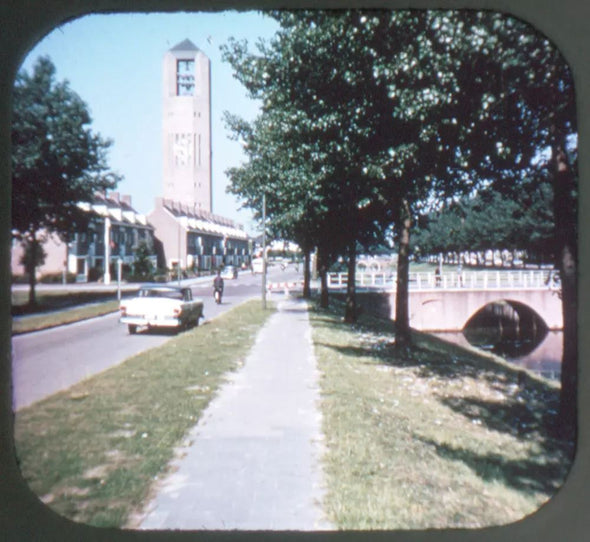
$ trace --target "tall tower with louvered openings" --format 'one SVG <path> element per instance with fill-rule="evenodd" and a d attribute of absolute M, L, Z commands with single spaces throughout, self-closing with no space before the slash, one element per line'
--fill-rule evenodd
<path fill-rule="evenodd" d="M 178 44 L 165 54 L 163 64 L 163 194 L 165 198 L 183 203 L 211 213 L 212 202 L 211 147 L 210 59 L 188 39 Z"/>

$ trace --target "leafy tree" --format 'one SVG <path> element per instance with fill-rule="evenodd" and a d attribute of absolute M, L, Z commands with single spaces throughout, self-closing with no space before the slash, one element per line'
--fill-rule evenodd
<path fill-rule="evenodd" d="M 396 314 L 396 342 L 401 345 L 410 341 L 407 300 L 411 223 L 430 210 L 433 201 L 495 190 L 508 200 L 521 192 L 528 182 L 542 193 L 547 179 L 552 183 L 556 251 L 563 282 L 565 344 L 562 385 L 562 420 L 575 420 L 576 332 L 576 179 L 575 146 L 570 145 L 576 135 L 573 87 L 570 71 L 552 44 L 521 22 L 494 12 L 454 11 L 297 12 L 272 13 L 282 27 L 270 45 L 259 44 L 259 56 L 249 54 L 244 44 L 232 44 L 228 58 L 253 97 L 263 100 L 263 113 L 286 112 L 271 138 L 285 137 L 286 146 L 280 160 L 281 167 L 297 157 L 306 156 L 313 172 L 311 193 L 321 211 L 311 222 L 312 240 L 318 224 L 333 226 L 339 231 L 334 240 L 338 251 L 348 246 L 349 285 L 353 284 L 356 242 L 371 242 L 391 223 L 395 224 L 399 256 Z M 350 295 L 345 319 L 349 320 L 355 304 Z M 541 160 L 543 149 L 549 149 L 549 160 Z M 510 205 L 503 201 L 504 213 L 510 211 Z M 483 212 L 473 217 L 490 220 Z"/>
<path fill-rule="evenodd" d="M 135 253 L 133 265 L 133 271 L 136 278 L 143 280 L 149 280 L 153 278 L 154 272 L 154 267 L 150 258 L 151 252 L 146 242 L 142 240 L 138 245 Z"/>
<path fill-rule="evenodd" d="M 465 160 L 465 170 L 470 177 L 482 179 L 487 186 L 510 198 L 519 193 L 525 179 L 540 181 L 550 180 L 552 190 L 555 258 L 561 276 L 564 326 L 564 351 L 562 363 L 561 422 L 565 434 L 574 435 L 577 409 L 577 163 L 577 132 L 573 78 L 568 65 L 552 43 L 523 22 L 491 12 L 469 12 L 463 17 L 461 34 L 456 31 L 459 23 L 440 25 L 439 30 L 441 38 L 446 36 L 451 52 L 459 53 L 460 60 L 455 71 L 459 86 L 464 90 L 463 104 L 468 114 L 469 137 L 462 142 L 460 153 Z"/>
<path fill-rule="evenodd" d="M 34 274 L 37 268 L 45 263 L 46 253 L 42 245 L 37 240 L 34 239 L 30 241 L 26 240 L 23 245 L 24 251 L 19 263 L 24 266 L 25 272 L 29 275 Z"/>
<path fill-rule="evenodd" d="M 304 94 L 297 99 L 291 96 L 293 86 L 299 85 L 301 74 L 290 66 L 293 33 L 283 32 L 272 50 L 266 48 L 264 56 L 257 57 L 248 53 L 244 43 L 231 42 L 225 50 L 225 58 L 234 66 L 237 76 L 254 97 L 263 100 L 263 113 L 254 123 L 249 124 L 234 116 L 227 115 L 226 120 L 236 137 L 244 142 L 249 161 L 245 166 L 228 171 L 232 184 L 230 190 L 240 195 L 249 207 L 260 210 L 262 193 L 266 194 L 267 212 L 273 233 L 284 237 L 288 236 L 300 243 L 307 255 L 313 246 L 326 246 L 325 239 L 331 238 L 331 251 L 342 245 L 343 229 L 336 227 L 336 220 L 340 226 L 344 220 L 334 212 L 340 192 L 329 187 L 329 181 L 339 174 L 319 135 L 313 103 L 308 103 Z M 324 247 L 324 259 L 328 253 Z"/>
<path fill-rule="evenodd" d="M 414 236 L 414 250 L 418 249 L 422 255 L 453 252 L 458 253 L 467 249 L 475 251 L 484 251 L 489 249 L 528 250 L 542 250 L 553 244 L 552 202 L 547 183 L 538 185 L 535 191 L 524 190 L 520 199 L 509 198 L 496 191 L 481 191 L 473 196 L 467 196 L 452 202 L 437 213 L 422 217 L 418 222 Z"/>
<path fill-rule="evenodd" d="M 427 115 L 430 122 L 441 117 L 442 105 L 439 94 L 428 91 L 429 82 L 420 80 L 432 71 L 426 54 L 420 78 L 410 75 L 409 56 L 421 36 L 426 21 L 411 12 L 343 12 L 273 12 L 282 28 L 269 46 L 259 44 L 260 56 L 249 54 L 245 44 L 232 42 L 225 52 L 225 58 L 232 63 L 238 77 L 255 97 L 263 101 L 263 115 L 283 116 L 279 123 L 273 117 L 272 139 L 282 138 L 281 144 L 287 145 L 282 154 L 276 152 L 277 144 L 267 141 L 268 154 L 252 153 L 251 157 L 266 165 L 259 168 L 259 183 L 263 178 L 266 186 L 278 175 L 294 162 L 309 164 L 312 176 L 293 176 L 291 182 L 306 178 L 310 189 L 306 193 L 319 212 L 309 225 L 316 244 L 324 247 L 322 261 L 329 261 L 334 254 L 347 254 L 349 274 L 345 320 L 351 321 L 355 319 L 354 278 L 357 243 L 367 245 L 380 242 L 392 221 L 409 226 L 401 215 L 410 213 L 412 204 L 431 190 L 432 173 L 440 162 L 426 156 L 436 142 L 436 131 L 422 129 Z M 405 260 L 405 290 L 398 285 L 398 296 L 407 298 L 407 244 L 402 244 Z M 294 201 L 282 198 L 282 211 Z M 238 182 L 235 191 L 244 191 Z M 302 205 L 308 215 L 309 206 Z M 330 236 L 330 244 L 322 242 Z M 414 82 L 409 92 L 407 85 Z"/>
<path fill-rule="evenodd" d="M 86 104 L 70 88 L 67 82 L 56 82 L 55 67 L 49 58 L 43 56 L 35 63 L 31 74 L 20 72 L 15 83 L 13 95 L 13 113 L 11 134 L 12 148 L 12 229 L 15 237 L 34 246 L 42 241 L 50 232 L 66 238 L 69 232 L 84 229 L 90 217 L 77 205 L 81 202 L 90 202 L 95 191 L 113 188 L 119 180 L 118 176 L 108 171 L 106 160 L 106 152 L 111 143 L 92 133 L 89 127 L 91 120 Z M 35 304 L 35 272 L 31 272 L 29 302 Z"/>

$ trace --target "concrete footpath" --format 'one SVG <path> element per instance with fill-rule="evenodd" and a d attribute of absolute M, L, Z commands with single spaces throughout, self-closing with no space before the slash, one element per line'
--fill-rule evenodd
<path fill-rule="evenodd" d="M 298 530 L 303 531 L 332 529 L 322 514 L 323 480 L 320 462 L 322 451 L 321 415 L 319 409 L 319 378 L 311 341 L 311 331 L 305 301 L 286 299 L 279 302 L 278 312 L 272 316 L 262 329 L 243 367 L 232 375 L 187 438 L 191 444 L 179 452 L 180 459 L 175 460 L 170 474 L 159 485 L 156 496 L 146 509 L 146 514 L 139 525 L 143 529 L 176 529 Z"/>

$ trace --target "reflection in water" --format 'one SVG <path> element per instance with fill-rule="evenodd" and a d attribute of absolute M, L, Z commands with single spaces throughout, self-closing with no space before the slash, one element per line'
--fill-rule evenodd
<path fill-rule="evenodd" d="M 519 366 L 526 368 L 547 378 L 559 380 L 563 347 L 563 331 L 548 331 L 542 340 L 531 351 L 530 347 L 531 341 L 518 340 L 508 346 L 508 352 L 504 350 L 497 344 L 492 344 L 488 341 L 471 342 L 466 335 L 472 338 L 476 335 L 482 338 L 482 332 L 475 333 L 471 330 L 466 334 L 459 332 L 448 332 L 435 334 L 442 339 L 463 346 L 471 345 L 486 351 L 490 351 Z M 523 351 L 518 351 L 519 344 L 524 346 Z M 499 344 L 506 344 L 510 341 L 504 341 Z"/>
<path fill-rule="evenodd" d="M 562 353 L 562 332 L 549 332 L 543 320 L 529 307 L 517 302 L 505 300 L 488 304 L 474 315 L 468 322 L 462 334 L 469 344 L 483 350 L 491 352 L 509 361 L 550 378 L 559 378 Z"/>

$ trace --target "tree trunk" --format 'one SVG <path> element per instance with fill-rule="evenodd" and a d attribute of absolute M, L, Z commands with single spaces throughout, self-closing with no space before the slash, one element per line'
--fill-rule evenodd
<path fill-rule="evenodd" d="M 33 232 L 31 237 L 29 251 L 30 249 L 30 260 L 28 265 L 29 285 L 29 300 L 28 302 L 29 306 L 33 307 L 37 305 L 36 296 L 36 271 L 37 265 L 38 245 L 38 241 L 35 234 L 37 233 Z"/>
<path fill-rule="evenodd" d="M 356 278 L 355 274 L 356 268 L 356 239 L 353 239 L 350 243 L 349 248 L 347 285 L 346 292 L 346 303 L 344 321 L 347 323 L 355 323 L 357 315 L 356 306 L 356 291 L 355 284 Z"/>
<path fill-rule="evenodd" d="M 322 247 L 318 247 L 317 258 L 317 262 L 318 270 L 320 277 L 321 284 L 320 295 L 320 307 L 326 309 L 329 307 L 329 297 L 327 277 L 328 275 L 328 263 L 326 258 L 321 248 Z"/>
<path fill-rule="evenodd" d="M 395 323 L 396 321 L 396 347 L 405 347 L 411 345 L 411 338 L 409 322 L 409 296 L 408 292 L 409 280 L 409 261 L 411 217 L 409 203 L 404 197 L 400 203 L 399 222 L 399 238 L 397 277 L 396 306 Z"/>
<path fill-rule="evenodd" d="M 564 147 L 558 145 L 554 150 L 555 173 L 554 194 L 554 210 L 557 264 L 561 278 L 563 321 L 564 326 L 563 341 L 563 354 L 561 372 L 560 419 L 560 432 L 562 436 L 575 440 L 577 436 L 577 384 L 578 362 L 577 307 L 577 232 L 576 194 L 575 177 L 568 163 Z"/>
<path fill-rule="evenodd" d="M 326 309 L 329 307 L 329 298 L 328 281 L 327 277 L 329 272 L 325 266 L 320 269 L 321 290 L 320 297 L 320 307 Z"/>
<path fill-rule="evenodd" d="M 310 266 L 311 262 L 311 249 L 305 249 L 304 256 L 304 274 L 303 297 L 306 299 L 310 299 L 311 295 L 311 290 L 310 286 L 311 274 Z"/>

